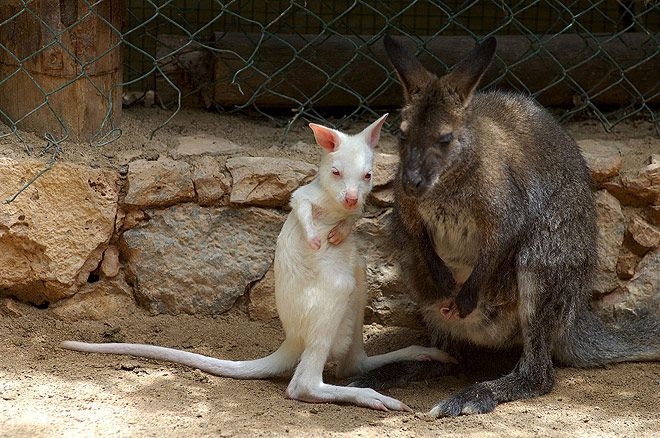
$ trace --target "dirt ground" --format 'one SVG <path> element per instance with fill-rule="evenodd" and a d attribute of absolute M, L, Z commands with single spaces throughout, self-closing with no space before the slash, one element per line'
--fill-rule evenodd
<path fill-rule="evenodd" d="M 436 402 L 468 384 L 464 377 L 421 382 L 386 392 L 411 406 L 415 413 L 378 412 L 352 406 L 316 405 L 289 400 L 285 396 L 286 381 L 240 381 L 207 375 L 199 371 L 176 365 L 121 356 L 77 353 L 58 348 L 58 342 L 68 340 L 149 342 L 232 359 L 256 358 L 275 350 L 283 338 L 278 322 L 267 323 L 250 321 L 238 310 L 213 319 L 184 316 L 148 316 L 139 311 L 102 322 L 83 321 L 67 322 L 53 318 L 49 312 L 25 307 L 22 317 L 0 317 L 0 437 L 92 436 L 96 437 L 141 436 L 149 437 L 260 436 L 352 436 L 395 437 L 424 436 L 658 436 L 660 432 L 660 363 L 616 365 L 605 369 L 558 369 L 556 389 L 544 397 L 501 405 L 492 414 L 435 420 L 425 415 Z M 420 334 L 405 330 L 370 326 L 365 329 L 368 350 L 374 354 L 419 340 Z"/>
<path fill-rule="evenodd" d="M 357 436 L 392 437 L 427 436 L 660 436 L 660 363 L 623 364 L 600 369 L 558 369 L 556 388 L 547 396 L 500 405 L 493 414 L 435 420 L 426 415 L 436 402 L 471 383 L 463 376 L 416 383 L 386 392 L 411 406 L 415 413 L 384 413 L 351 406 L 305 404 L 285 398 L 286 381 L 240 381 L 212 376 L 181 366 L 127 357 L 76 353 L 57 348 L 61 340 L 148 342 L 230 359 L 248 359 L 263 356 L 275 350 L 283 338 L 279 322 L 251 322 L 239 308 L 213 319 L 190 316 L 150 316 L 138 309 L 100 321 L 63 321 L 46 311 L 19 304 L 17 315 L 0 315 L 0 437 L 92 436 L 96 437 L 311 436 Z M 160 110 L 131 109 L 125 113 L 122 139 L 103 147 L 65 144 L 62 159 L 98 166 L 119 166 L 137 158 L 154 159 L 176 147 L 178 136 L 203 135 L 225 137 L 245 147 L 243 154 L 293 156 L 315 162 L 319 152 L 298 142 L 312 144 L 310 132 L 300 125 L 281 143 L 283 131 L 269 122 L 241 117 L 184 111 L 149 140 L 149 130 L 155 128 L 168 114 Z M 613 133 L 604 133 L 598 122 L 589 121 L 568 125 L 569 131 L 577 138 L 623 139 L 638 152 L 626 156 L 626 165 L 636 166 L 651 152 L 660 154 L 660 142 L 649 123 L 628 123 L 616 126 Z M 370 326 L 364 328 L 368 352 L 379 353 L 424 340 L 424 334 L 413 330 Z M 25 145 L 10 137 L 0 139 L 0 155 L 25 157 Z M 383 136 L 381 151 L 394 152 L 395 139 L 389 134 Z M 37 152 L 44 142 L 35 135 L 23 135 Z"/>

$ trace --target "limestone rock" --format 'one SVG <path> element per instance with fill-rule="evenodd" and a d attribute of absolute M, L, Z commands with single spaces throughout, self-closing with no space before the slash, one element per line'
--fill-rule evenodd
<path fill-rule="evenodd" d="M 240 295 L 244 294 L 252 283 L 262 278 L 272 263 L 276 239 L 284 220 L 284 215 L 278 212 L 256 208 L 233 209 L 224 207 L 208 208 L 190 204 L 182 204 L 163 210 L 148 211 L 151 220 L 144 226 L 126 231 L 123 236 L 124 242 L 122 253 L 126 252 L 127 262 L 138 303 L 153 313 L 216 315 L 229 309 Z"/>
<path fill-rule="evenodd" d="M 118 232 L 121 230 L 124 225 L 126 217 L 126 213 L 122 208 L 118 206 L 117 211 L 115 218 L 115 222 L 114 227 L 115 231 Z"/>
<path fill-rule="evenodd" d="M 647 254 L 640 262 L 637 268 L 637 272 L 633 278 L 622 287 L 618 293 L 605 296 L 599 307 L 612 307 L 616 310 L 632 310 L 643 309 L 660 314 L 660 269 L 660 249 Z"/>
<path fill-rule="evenodd" d="M 660 230 L 644 221 L 640 217 L 635 216 L 628 225 L 627 230 L 627 234 L 634 242 L 631 249 L 639 255 L 643 255 L 648 251 L 657 247 L 660 246 Z"/>
<path fill-rule="evenodd" d="M 374 189 L 387 185 L 394 181 L 396 174 L 399 161 L 399 157 L 395 154 L 375 153 L 374 158 L 373 181 L 373 185 Z"/>
<path fill-rule="evenodd" d="M 653 205 L 646 208 L 646 215 L 649 222 L 654 225 L 659 226 L 660 226 L 660 206 L 657 205 Z"/>
<path fill-rule="evenodd" d="M 117 215 L 116 230 L 120 231 L 124 231 L 128 229 L 134 228 L 148 221 L 148 215 L 142 210 L 138 208 L 124 205 L 119 207 Z"/>
<path fill-rule="evenodd" d="M 297 187 L 310 181 L 315 175 L 317 171 L 317 166 L 305 162 L 282 158 L 258 157 L 239 157 L 228 159 L 226 165 L 233 178 L 233 185 L 230 197 L 231 203 L 271 207 L 280 207 L 288 205 L 290 195 Z"/>
<path fill-rule="evenodd" d="M 617 275 L 619 279 L 624 280 L 629 280 L 634 276 L 637 265 L 640 261 L 640 257 L 628 251 L 624 251 L 624 253 L 620 255 L 617 264 Z"/>
<path fill-rule="evenodd" d="M 84 285 L 77 294 L 70 298 L 63 300 L 48 308 L 58 317 L 69 320 L 104 320 L 110 317 L 131 314 L 135 309 L 135 304 L 130 286 L 125 281 L 122 274 L 111 279 L 106 279 Z"/>
<path fill-rule="evenodd" d="M 178 138 L 178 145 L 172 154 L 174 158 L 178 158 L 205 154 L 210 155 L 223 155 L 235 153 L 241 151 L 242 147 L 225 138 L 200 135 L 194 135 L 192 136 L 183 136 Z"/>
<path fill-rule="evenodd" d="M 370 194 L 368 198 L 369 203 L 379 207 L 390 207 L 394 205 L 394 190 L 390 187 L 378 190 L 373 190 Z"/>
<path fill-rule="evenodd" d="M 654 302 L 657 309 L 657 304 L 660 304 L 660 249 L 648 254 L 638 263 L 636 275 L 630 280 L 626 286 L 627 290 L 633 298 L 642 296 L 644 301 Z"/>
<path fill-rule="evenodd" d="M 96 269 L 99 258 L 113 234 L 117 207 L 119 174 L 111 171 L 58 162 L 52 168 L 41 176 L 11 203 L 0 205 L 0 292 L 36 304 L 56 301 L 75 292 L 75 287 L 81 282 L 85 282 L 90 271 Z M 0 161 L 0 199 L 4 200 L 13 195 L 29 180 L 44 168 L 44 163 L 37 160 L 16 160 L 2 157 Z"/>
<path fill-rule="evenodd" d="M 586 139 L 578 142 L 578 143 L 594 181 L 598 183 L 605 181 L 619 174 L 622 164 L 622 160 L 618 142 L 598 140 Z"/>
<path fill-rule="evenodd" d="M 27 312 L 28 306 L 27 304 L 23 304 L 17 301 L 10 298 L 0 298 L 0 315 L 4 316 L 15 317 L 20 317 L 24 316 Z"/>
<path fill-rule="evenodd" d="M 603 189 L 595 194 L 595 198 L 597 210 L 598 238 L 598 266 L 593 287 L 596 292 L 600 294 L 605 294 L 613 290 L 618 284 L 618 279 L 616 270 L 619 252 L 624 236 L 624 218 L 619 201 Z"/>
<path fill-rule="evenodd" d="M 660 162 L 652 156 L 649 164 L 641 169 L 636 173 L 622 176 L 622 181 L 629 190 L 636 192 L 638 196 L 648 199 L 650 204 L 656 205 L 660 205 Z"/>
<path fill-rule="evenodd" d="M 404 283 L 398 262 L 392 252 L 389 228 L 392 212 L 389 210 L 377 217 L 360 219 L 353 232 L 357 234 L 360 250 L 364 255 L 367 266 L 368 298 L 365 319 L 367 323 L 375 322 L 410 327 L 419 327 L 419 315 L 410 290 Z"/>
<path fill-rule="evenodd" d="M 115 277 L 119 272 L 120 268 L 119 255 L 119 251 L 117 247 L 113 245 L 109 245 L 103 254 L 103 258 L 101 262 L 101 272 L 107 277 Z"/>
<path fill-rule="evenodd" d="M 170 160 L 166 158 L 155 161 L 137 160 L 130 163 L 127 176 L 128 188 L 123 204 L 144 208 L 164 207 L 194 200 L 195 194 L 190 166 L 186 162 Z"/>
<path fill-rule="evenodd" d="M 204 156 L 194 162 L 193 166 L 194 168 L 192 177 L 195 190 L 197 197 L 197 203 L 202 206 L 210 206 L 222 204 L 223 198 L 230 193 L 231 183 L 222 171 L 222 167 L 218 160 L 208 156 Z"/>
<path fill-rule="evenodd" d="M 603 187 L 615 196 L 623 205 L 637 207 L 641 207 L 649 205 L 660 205 L 660 163 L 655 155 L 649 159 L 649 164 L 642 168 L 635 171 L 623 172 L 620 177 L 603 183 Z"/>
<path fill-rule="evenodd" d="M 392 326 L 413 328 L 418 329 L 424 326 L 416 303 L 408 296 L 403 295 L 398 297 L 380 297 L 368 303 L 365 313 L 365 324 L 377 323 L 386 326 Z"/>
<path fill-rule="evenodd" d="M 249 298 L 248 311 L 251 319 L 266 321 L 279 317 L 278 316 L 275 299 L 274 280 L 274 273 L 272 265 L 263 278 L 252 287 Z"/>
<path fill-rule="evenodd" d="M 397 283 L 399 277 L 397 268 L 396 261 L 389 250 L 390 245 L 387 226 L 392 212 L 387 211 L 382 217 L 363 218 L 358 221 L 353 231 L 356 235 L 360 251 L 364 255 L 367 265 L 369 288 L 371 296 L 387 294 L 390 290 L 389 285 Z"/>
<path fill-rule="evenodd" d="M 83 265 L 79 271 L 76 283 L 80 285 L 88 281 L 92 272 L 97 270 L 102 262 L 103 254 L 106 248 L 106 245 L 104 245 L 96 248 L 91 252 L 88 258 Z M 71 291 L 74 293 L 76 291 Z"/>

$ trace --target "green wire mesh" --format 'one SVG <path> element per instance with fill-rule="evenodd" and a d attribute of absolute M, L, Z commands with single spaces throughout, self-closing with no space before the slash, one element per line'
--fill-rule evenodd
<path fill-rule="evenodd" d="M 599 119 L 605 129 L 632 117 L 648 118 L 658 127 L 657 105 L 660 100 L 660 37 L 660 3 L 648 0 L 500 1 L 301 1 L 124 0 L 127 9 L 123 26 L 115 26 L 97 12 L 101 4 L 110 0 L 50 1 L 59 6 L 63 23 L 55 27 L 35 12 L 35 1 L 10 1 L 13 8 L 0 9 L 0 89 L 16 75 L 27 75 L 44 99 L 26 114 L 9 114 L 0 105 L 0 136 L 18 135 L 23 121 L 38 110 L 48 109 L 61 126 L 61 134 L 45 133 L 46 153 L 56 157 L 62 142 L 68 139 L 69 128 L 52 102 L 57 92 L 77 81 L 89 81 L 96 92 L 104 94 L 107 104 L 106 115 L 90 143 L 101 146 L 121 134 L 114 117 L 114 106 L 121 105 L 112 94 L 96 86 L 90 71 L 111 51 L 120 48 L 123 59 L 123 79 L 114 86 L 126 92 L 155 92 L 159 104 L 170 110 L 172 119 L 183 105 L 196 105 L 221 111 L 256 111 L 287 127 L 300 118 L 341 126 L 355 119 L 372 116 L 387 96 L 399 92 L 396 78 L 381 53 L 382 36 L 386 34 L 405 36 L 430 68 L 440 72 L 450 66 L 446 57 L 432 51 L 434 44 L 449 38 L 465 38 L 473 44 L 493 34 L 501 41 L 522 41 L 524 46 L 511 57 L 499 53 L 487 86 L 513 89 L 550 102 L 558 90 L 568 90 L 573 98 L 558 111 L 562 121 L 585 116 Z M 90 59 L 80 59 L 59 41 L 62 35 L 95 14 L 117 39 L 108 50 Z M 54 47 L 64 51 L 80 65 L 77 74 L 55 89 L 44 89 L 25 66 L 35 57 L 46 55 Z M 51 41 L 29 53 L 14 53 L 2 30 L 17 20 L 27 14 L 52 36 Z M 542 60 L 544 69 L 554 72 L 539 85 L 522 67 Z M 579 56 L 558 56 L 566 37 L 581 44 Z M 343 47 L 345 58 L 321 57 L 316 51 L 335 45 Z M 368 88 L 353 85 L 352 78 L 366 73 L 356 70 L 357 65 L 365 67 L 372 80 Z M 579 76 L 596 64 L 600 75 L 585 83 Z M 311 88 L 296 81 L 319 76 L 318 84 Z M 233 97 L 226 104 L 218 90 Z M 273 65 L 272 52 L 277 50 L 278 62 Z M 76 5 L 77 16 L 71 16 L 72 3 Z M 303 70 L 305 77 L 295 75 Z"/>

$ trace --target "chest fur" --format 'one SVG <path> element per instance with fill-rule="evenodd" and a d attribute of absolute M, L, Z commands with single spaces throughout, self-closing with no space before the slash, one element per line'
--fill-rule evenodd
<path fill-rule="evenodd" d="M 450 270 L 457 284 L 463 284 L 471 273 L 479 254 L 479 233 L 476 222 L 472 216 L 459 209 L 449 209 L 440 211 L 433 209 L 420 207 L 419 212 L 433 241 L 436 253 Z"/>

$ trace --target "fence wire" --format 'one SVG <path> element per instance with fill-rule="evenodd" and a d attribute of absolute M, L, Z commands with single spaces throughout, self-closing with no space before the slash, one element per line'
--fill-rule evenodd
<path fill-rule="evenodd" d="M 337 126 L 399 104 L 400 94 L 396 79 L 383 54 L 382 37 L 386 34 L 404 37 L 431 70 L 441 73 L 464 55 L 474 44 L 494 34 L 499 40 L 498 55 L 485 86 L 516 90 L 532 96 L 547 107 L 556 108 L 562 121 L 585 116 L 598 119 L 606 129 L 635 116 L 649 119 L 660 129 L 657 110 L 660 99 L 660 6 L 656 0 L 491 1 L 309 1 L 117 0 L 10 0 L 0 3 L 0 122 L 0 137 L 20 134 L 21 130 L 42 130 L 52 164 L 63 141 L 85 141 L 102 146 L 121 134 L 117 115 L 121 107 L 145 101 L 172 110 L 170 119 L 185 105 L 228 111 L 256 111 L 288 127 L 299 119 L 325 122 Z"/>

